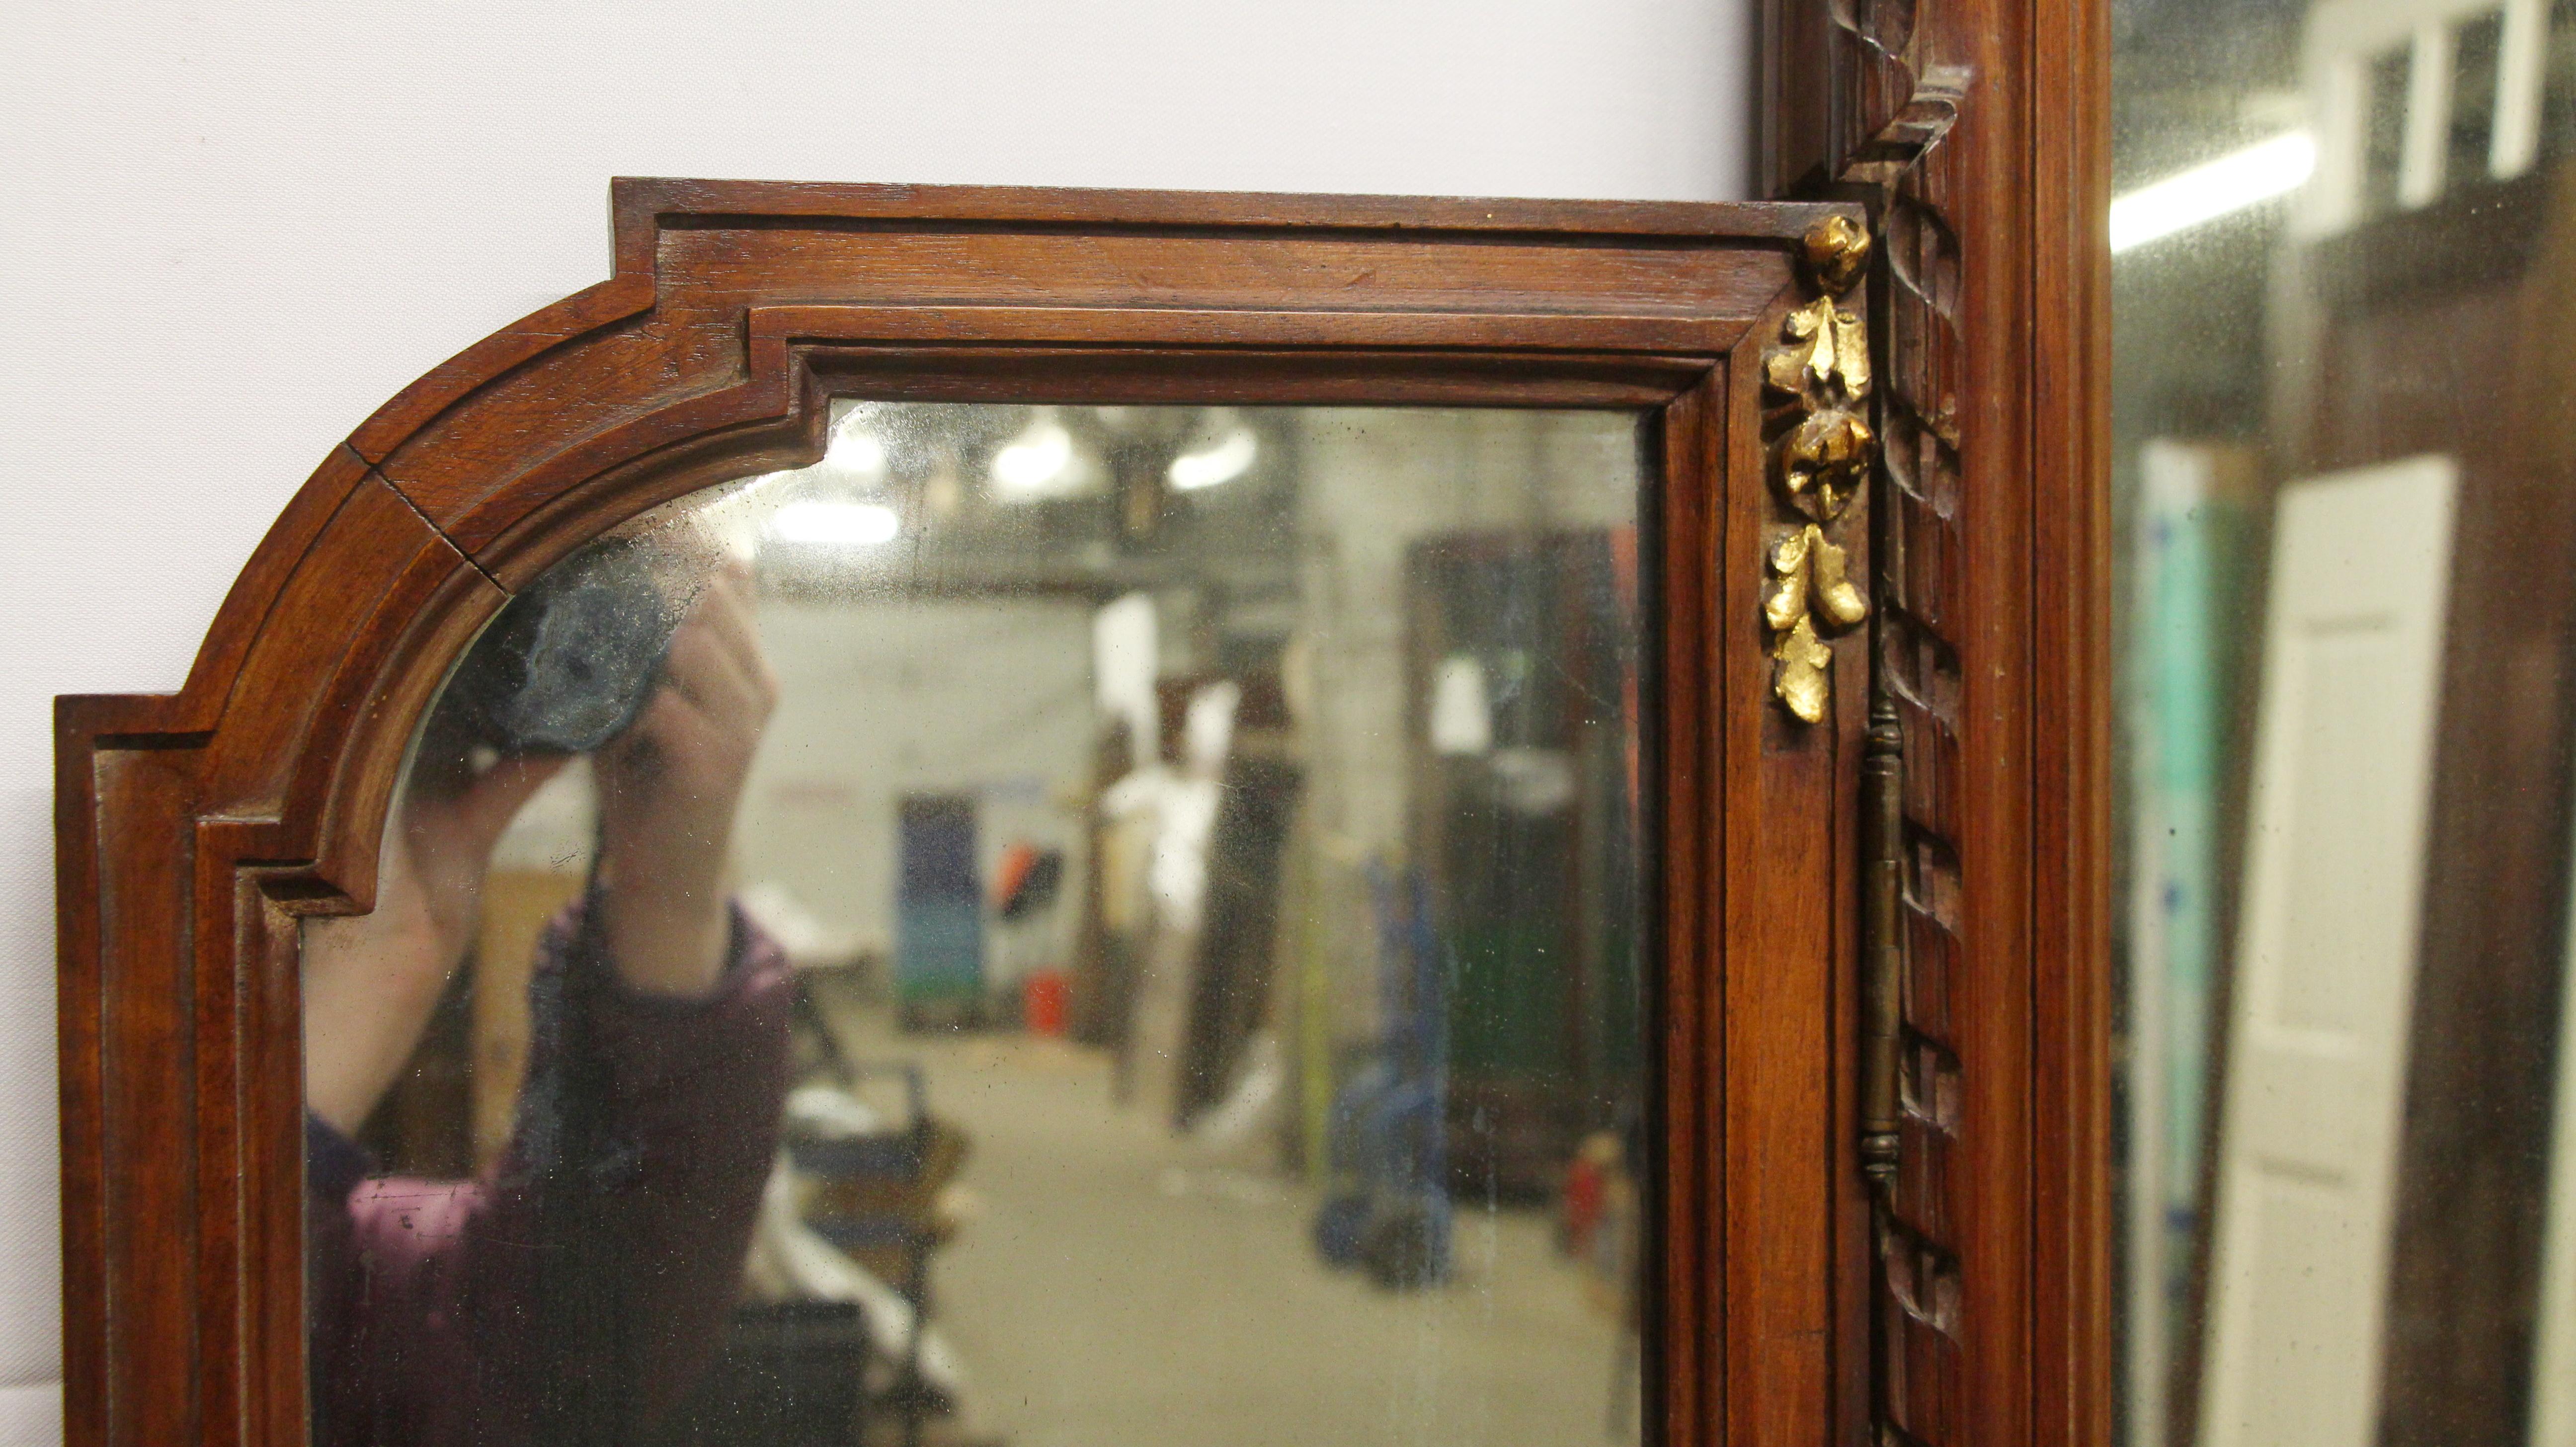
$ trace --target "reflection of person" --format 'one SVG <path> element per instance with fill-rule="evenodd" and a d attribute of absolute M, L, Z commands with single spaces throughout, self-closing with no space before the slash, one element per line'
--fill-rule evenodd
<path fill-rule="evenodd" d="M 776 691 L 754 633 L 746 574 L 733 568 L 709 583 L 673 636 L 659 689 L 632 726 L 593 757 L 601 832 L 591 892 L 549 931 L 536 970 L 537 1042 L 512 1144 L 491 1176 L 467 1183 L 373 1179 L 351 1136 L 399 1074 L 474 935 L 482 877 L 501 830 L 563 758 L 505 758 L 481 768 L 423 757 L 386 841 L 375 912 L 314 923 L 305 952 L 309 1316 L 316 1445 L 624 1442 L 683 1389 L 724 1325 L 775 1144 L 787 1065 L 784 961 L 724 899 L 721 880 L 736 801 Z"/>

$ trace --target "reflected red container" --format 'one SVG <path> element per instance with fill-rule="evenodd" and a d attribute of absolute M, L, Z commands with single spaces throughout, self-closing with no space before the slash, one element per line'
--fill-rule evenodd
<path fill-rule="evenodd" d="M 1068 982 L 1064 972 L 1050 970 L 1030 973 L 1023 981 L 1023 1021 L 1029 1034 L 1047 1037 L 1060 1037 L 1065 1034 L 1068 997 Z"/>

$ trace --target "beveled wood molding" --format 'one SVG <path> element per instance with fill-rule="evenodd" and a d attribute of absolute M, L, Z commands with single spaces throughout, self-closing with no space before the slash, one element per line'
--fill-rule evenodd
<path fill-rule="evenodd" d="M 587 538 L 693 487 L 819 458 L 830 398 L 1620 407 L 1649 414 L 1660 466 L 1652 595 L 1662 652 L 1652 728 L 1660 794 L 1659 1212 L 1647 1397 L 1667 1447 L 1818 1441 L 1859 1409 L 1847 1390 L 1866 1343 L 1866 1279 L 1845 1242 L 1855 805 L 1869 666 L 1856 647 L 1834 660 L 1829 715 L 1797 726 L 1770 704 L 1760 555 L 1778 508 L 1765 479 L 1761 353 L 1801 301 L 1801 238 L 1856 205 L 1663 205 L 620 180 L 614 187 L 615 274 L 433 368 L 332 449 L 242 570 L 179 694 L 59 699 L 56 714 L 67 1439 L 77 1447 L 180 1442 L 281 1447 L 304 1441 L 298 920 L 371 905 L 376 846 L 405 744 L 439 677 L 508 592 Z M 1855 570 L 1871 566 L 1859 507 L 1851 512 Z"/>
<path fill-rule="evenodd" d="M 1879 1268 L 1871 1421 L 1843 1423 L 1843 1439 L 1987 1447 L 2108 1441 L 2111 1393 L 2109 961 L 2108 4 L 2021 0 L 1766 0 L 1763 173 L 1772 195 L 1841 195 L 1868 205 L 1882 236 L 1874 322 L 1883 462 L 1876 488 L 1876 694 L 1895 725 L 1887 744 L 1902 761 L 1901 1029 L 1903 1095 L 1895 1193 L 1881 1213 L 1859 1186 L 1847 1193 L 1847 1248 Z"/>

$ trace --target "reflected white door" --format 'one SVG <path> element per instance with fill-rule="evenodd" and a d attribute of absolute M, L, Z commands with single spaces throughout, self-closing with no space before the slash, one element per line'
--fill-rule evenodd
<path fill-rule="evenodd" d="M 2230 1010 L 2201 1437 L 2212 1447 L 2368 1447 L 2375 1437 L 2397 1135 L 2416 959 L 2424 845 L 2456 481 L 2449 459 L 2428 457 L 2330 476 L 2285 489 L 2277 515 L 2236 985 Z"/>

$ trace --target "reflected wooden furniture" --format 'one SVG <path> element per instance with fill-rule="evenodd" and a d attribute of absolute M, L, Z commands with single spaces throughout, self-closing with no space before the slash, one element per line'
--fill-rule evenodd
<path fill-rule="evenodd" d="M 1445 905 L 1436 927 L 1451 968 L 1446 999 L 1448 1158 L 1454 1182 L 1518 1199 L 1545 1199 L 1582 1137 L 1603 1130 L 1624 1136 L 1641 1122 L 1643 982 L 1635 978 L 1638 883 L 1632 791 L 1640 784 L 1637 741 L 1627 726 L 1640 678 L 1627 620 L 1634 610 L 1635 533 L 1628 529 L 1544 534 L 1454 534 L 1414 544 L 1407 557 L 1407 661 L 1413 777 L 1411 857 Z M 1491 680 L 1487 747 L 1442 754 L 1427 714 L 1445 666 Z"/>

